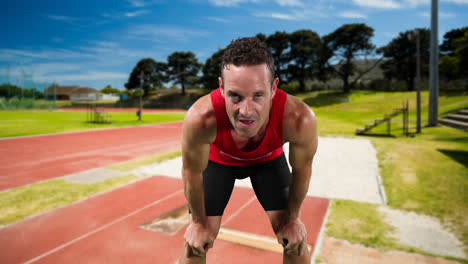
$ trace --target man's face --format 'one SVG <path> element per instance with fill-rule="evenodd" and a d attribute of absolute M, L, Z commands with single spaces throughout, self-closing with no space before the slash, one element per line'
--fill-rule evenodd
<path fill-rule="evenodd" d="M 269 120 L 269 116 L 272 103 L 272 99 L 276 91 L 278 79 L 274 80 L 273 84 L 270 83 L 270 72 L 266 64 L 250 66 L 237 66 L 230 64 L 223 69 L 223 79 L 219 78 L 219 84 L 222 90 L 222 94 L 226 102 L 226 109 L 229 120 L 232 126 L 238 135 L 245 138 L 251 138 L 257 135 L 260 130 L 266 126 Z"/>

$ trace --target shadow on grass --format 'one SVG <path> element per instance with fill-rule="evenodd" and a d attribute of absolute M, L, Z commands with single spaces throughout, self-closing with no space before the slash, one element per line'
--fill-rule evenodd
<path fill-rule="evenodd" d="M 455 161 L 468 168 L 468 151 L 454 150 L 452 150 L 438 149 L 438 151 L 446 155 Z"/>
<path fill-rule="evenodd" d="M 336 104 L 349 102 L 350 101 L 348 93 L 338 92 L 334 92 L 330 93 L 322 93 L 317 96 L 313 97 L 305 98 L 303 101 L 308 105 L 312 107 L 318 107 Z"/>

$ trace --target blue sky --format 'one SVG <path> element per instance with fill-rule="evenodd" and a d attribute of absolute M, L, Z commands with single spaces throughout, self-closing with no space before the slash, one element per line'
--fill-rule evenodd
<path fill-rule="evenodd" d="M 278 31 L 292 32 L 301 29 L 310 29 L 323 36 L 348 23 L 365 23 L 375 29 L 372 42 L 378 47 L 385 45 L 400 32 L 420 27 L 430 28 L 430 0 L 223 0 L 103 0 L 57 1 L 7 0 L 0 11 L 2 38 L 0 42 L 0 84 L 8 81 L 7 74 L 11 83 L 21 84 L 20 71 L 31 74 L 37 83 L 54 81 L 61 85 L 80 85 L 100 89 L 109 84 L 116 88 L 123 89 L 130 73 L 140 59 L 150 57 L 158 61 L 166 61 L 168 55 L 176 51 L 192 51 L 202 63 L 218 49 L 226 46 L 233 39 L 264 33 L 268 35 Z M 444 33 L 452 29 L 468 26 L 468 0 L 439 0 L 439 43 Z"/>

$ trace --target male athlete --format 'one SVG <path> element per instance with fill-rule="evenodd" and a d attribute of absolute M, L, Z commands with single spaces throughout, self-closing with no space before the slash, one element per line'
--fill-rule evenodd
<path fill-rule="evenodd" d="M 257 197 L 266 212 L 279 242 L 284 248 L 283 263 L 310 263 L 310 254 L 306 244 L 306 230 L 300 219 L 300 207 L 307 193 L 311 174 L 312 161 L 317 148 L 316 119 L 311 109 L 297 98 L 289 95 L 277 88 L 279 79 L 274 77 L 274 64 L 272 56 L 265 44 L 256 38 L 243 38 L 232 41 L 224 53 L 218 89 L 199 99 L 188 111 L 182 129 L 182 153 L 183 163 L 182 172 L 185 194 L 191 214 L 191 220 L 185 234 L 185 248 L 178 263 L 206 263 L 206 252 L 212 247 L 219 230 L 222 216 L 233 189 L 235 180 L 249 177 Z M 292 170 L 291 174 L 282 148 L 285 142 L 290 142 L 289 159 Z"/>

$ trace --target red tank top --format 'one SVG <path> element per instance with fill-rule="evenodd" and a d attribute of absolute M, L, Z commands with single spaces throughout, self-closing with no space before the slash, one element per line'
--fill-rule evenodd
<path fill-rule="evenodd" d="M 270 114 L 269 122 L 267 126 L 266 133 L 261 143 L 255 150 L 247 152 L 240 150 L 234 141 L 231 132 L 228 118 L 225 106 L 225 100 L 222 96 L 220 87 L 210 94 L 215 114 L 217 126 L 217 133 L 216 140 L 210 146 L 210 150 L 209 159 L 215 162 L 227 165 L 238 166 L 244 166 L 253 165 L 269 161 L 281 155 L 283 151 L 283 139 L 282 135 L 284 110 L 287 95 L 284 91 L 277 89 L 272 102 L 272 108 Z"/>

